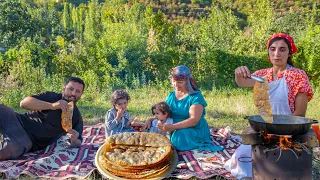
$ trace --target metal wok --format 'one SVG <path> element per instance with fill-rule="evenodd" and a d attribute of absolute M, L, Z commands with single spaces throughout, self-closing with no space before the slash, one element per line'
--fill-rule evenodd
<path fill-rule="evenodd" d="M 299 135 L 306 134 L 310 129 L 312 124 L 318 123 L 318 121 L 303 117 L 298 116 L 284 115 L 273 115 L 273 117 L 272 122 L 266 122 L 260 115 L 256 115 L 254 116 L 249 116 L 245 118 L 249 120 L 249 121 L 251 128 L 257 132 L 261 132 L 262 131 L 268 134 L 289 135 Z"/>

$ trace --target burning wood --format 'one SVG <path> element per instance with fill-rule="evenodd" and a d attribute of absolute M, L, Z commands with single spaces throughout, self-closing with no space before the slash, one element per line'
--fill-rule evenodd
<path fill-rule="evenodd" d="M 270 134 L 266 134 L 263 132 L 261 132 L 261 134 L 263 138 L 263 143 L 266 144 L 270 144 L 271 142 L 271 140 L 273 136 Z"/>
<path fill-rule="evenodd" d="M 292 136 L 287 135 L 283 135 L 265 134 L 264 132 L 260 132 L 263 138 L 264 145 L 270 145 L 271 147 L 272 148 L 265 149 L 264 152 L 274 151 L 275 150 L 280 149 L 280 154 L 278 158 L 275 162 L 277 162 L 281 156 L 282 150 L 290 150 L 296 157 L 298 160 L 298 157 L 296 153 L 293 151 L 295 150 L 298 152 L 302 152 L 303 150 L 310 154 L 310 152 L 306 146 L 305 147 L 306 143 L 300 143 L 294 140 L 293 140 Z"/>
<path fill-rule="evenodd" d="M 285 136 L 280 136 L 279 139 L 279 147 L 283 150 L 288 150 L 293 148 L 291 147 L 296 147 L 294 142 L 293 141 L 291 137 Z"/>

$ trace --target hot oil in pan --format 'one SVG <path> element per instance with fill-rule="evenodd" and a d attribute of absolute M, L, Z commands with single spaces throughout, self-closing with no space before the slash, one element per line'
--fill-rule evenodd
<path fill-rule="evenodd" d="M 266 122 L 271 123 L 272 123 L 273 120 L 272 115 L 272 109 L 270 104 L 269 95 L 268 85 L 268 81 L 265 76 L 263 83 L 256 82 L 254 86 L 254 92 L 253 90 L 254 96 L 254 103 L 255 105 L 258 109 L 259 114 Z"/>

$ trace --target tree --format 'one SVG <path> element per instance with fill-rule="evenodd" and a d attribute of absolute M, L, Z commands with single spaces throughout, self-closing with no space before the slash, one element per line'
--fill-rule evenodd
<path fill-rule="evenodd" d="M 88 11 L 86 11 L 85 20 L 85 26 L 84 35 L 85 41 L 89 42 L 87 43 L 92 43 L 99 38 L 101 30 L 102 30 L 101 23 L 100 4 L 99 6 L 98 0 L 92 0 L 88 5 Z"/>
<path fill-rule="evenodd" d="M 273 20 L 274 22 L 274 17 L 275 17 L 273 8 L 272 8 L 270 0 L 256 0 L 256 4 L 253 6 L 253 10 L 249 13 L 248 21 L 250 28 L 248 35 L 248 42 L 247 47 L 250 47 L 249 51 L 251 51 L 251 55 L 253 55 L 258 52 L 265 51 L 265 47 L 266 41 L 269 37 L 272 34 L 276 32 L 271 32 L 272 24 Z"/>
<path fill-rule="evenodd" d="M 296 37 L 300 36 L 300 34 L 305 28 L 307 24 L 305 19 L 304 15 L 299 14 L 299 11 L 298 13 L 292 12 L 288 12 L 284 15 L 286 16 L 281 16 L 276 19 L 272 24 L 270 30 L 272 32 L 283 32 L 289 34 L 294 37 Z"/>
<path fill-rule="evenodd" d="M 72 22 L 69 10 L 69 4 L 66 2 L 64 2 L 64 7 L 61 20 L 64 28 L 65 33 L 69 32 L 68 31 L 72 26 Z"/>
<path fill-rule="evenodd" d="M 35 31 L 32 20 L 31 21 L 30 15 L 26 12 L 28 12 L 28 7 L 21 4 L 17 2 L 4 2 L 0 4 L 0 47 L 7 49 L 16 45 L 19 44 L 21 38 L 25 37 L 29 37 L 33 35 Z"/>
<path fill-rule="evenodd" d="M 306 20 L 308 24 L 306 29 L 305 30 L 303 35 L 300 40 L 298 44 L 299 49 L 297 55 L 294 56 L 294 63 L 299 67 L 303 69 L 307 72 L 308 76 L 315 86 L 318 86 L 320 83 L 320 75 L 319 71 L 320 67 L 320 43 L 319 45 L 320 39 L 320 25 L 316 22 L 319 17 L 319 13 L 317 9 L 317 4 L 315 3 L 314 2 L 312 11 L 307 14 L 307 20 Z"/>

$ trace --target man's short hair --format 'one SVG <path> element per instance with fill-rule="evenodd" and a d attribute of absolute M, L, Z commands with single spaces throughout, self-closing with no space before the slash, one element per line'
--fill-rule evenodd
<path fill-rule="evenodd" d="M 85 87 L 85 85 L 84 81 L 80 78 L 76 77 L 72 77 L 72 76 L 68 78 L 65 83 L 65 87 L 70 81 L 75 82 L 76 82 L 83 85 L 83 91 Z"/>

